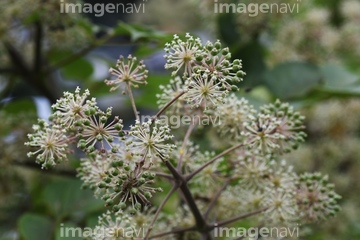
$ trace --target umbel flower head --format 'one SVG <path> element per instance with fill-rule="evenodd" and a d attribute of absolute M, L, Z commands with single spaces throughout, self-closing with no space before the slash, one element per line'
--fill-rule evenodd
<path fill-rule="evenodd" d="M 298 218 L 298 208 L 294 192 L 284 191 L 281 189 L 273 190 L 275 189 L 269 189 L 263 202 L 262 201 L 263 206 L 267 208 L 266 211 L 263 212 L 265 220 L 271 223 L 294 223 Z"/>
<path fill-rule="evenodd" d="M 82 158 L 80 162 L 80 167 L 77 169 L 78 173 L 77 177 L 79 177 L 83 182 L 83 187 L 88 188 L 94 191 L 95 197 L 99 197 L 101 193 L 104 193 L 104 189 L 99 187 L 99 182 L 102 182 L 106 177 L 108 172 L 112 166 L 112 159 L 103 154 L 95 154 L 95 156 L 90 156 L 86 158 Z"/>
<path fill-rule="evenodd" d="M 270 104 L 261 108 L 260 112 L 256 116 L 252 115 L 248 116 L 248 121 L 244 123 L 244 130 L 242 134 L 246 139 L 249 148 L 256 148 L 265 153 L 269 153 L 276 151 L 279 153 L 287 153 L 298 147 L 298 143 L 303 142 L 306 136 L 306 135 L 302 130 L 304 127 L 303 123 L 304 119 L 298 112 L 294 112 L 292 108 L 287 104 L 283 104 L 278 99 L 274 104 Z"/>
<path fill-rule="evenodd" d="M 221 44 L 219 40 L 214 43 L 208 41 L 202 49 L 202 53 L 197 53 L 197 59 L 199 62 L 195 68 L 194 67 L 195 72 L 202 72 L 207 69 L 210 73 L 210 75 L 216 77 L 217 80 L 222 88 L 228 90 L 238 90 L 237 85 L 232 85 L 241 82 L 245 74 L 242 70 L 242 63 L 240 59 L 236 59 L 231 63 L 231 53 L 229 52 L 229 48 L 221 48 Z"/>
<path fill-rule="evenodd" d="M 42 164 L 42 168 L 47 168 L 47 167 L 56 165 L 56 163 L 67 160 L 68 144 L 69 140 L 65 133 L 67 132 L 58 125 L 50 125 L 43 120 L 38 119 L 38 125 L 34 125 L 33 128 L 35 132 L 32 134 L 28 134 L 29 142 L 26 142 L 25 145 L 37 148 L 37 150 L 33 152 L 29 152 L 27 155 L 30 157 L 36 156 L 37 163 Z"/>
<path fill-rule="evenodd" d="M 85 90 L 85 91 L 81 96 L 80 94 L 81 88 L 77 87 L 74 94 L 69 92 L 64 92 L 63 97 L 57 100 L 57 101 L 52 107 L 55 111 L 52 117 L 56 122 L 67 129 L 72 127 L 75 122 L 85 116 L 85 112 L 91 109 L 97 109 L 96 104 L 96 99 L 92 97 L 91 101 L 86 99 L 90 96 L 89 90 Z"/>
<path fill-rule="evenodd" d="M 306 134 L 302 131 L 305 127 L 303 123 L 305 118 L 304 116 L 301 116 L 299 112 L 295 112 L 293 108 L 287 103 L 283 103 L 278 99 L 274 104 L 270 104 L 266 105 L 261 108 L 261 112 L 264 114 L 268 114 L 274 116 L 277 120 L 279 124 L 276 128 L 276 132 L 284 136 L 284 141 L 278 142 L 281 152 L 290 152 L 292 148 L 297 150 L 298 144 L 305 141 Z"/>
<path fill-rule="evenodd" d="M 141 164 L 145 164 L 148 166 L 158 159 L 168 158 L 171 151 L 175 148 L 175 145 L 166 142 L 174 137 L 170 133 L 170 129 L 168 125 L 161 125 L 161 120 L 155 120 L 153 127 L 152 125 L 152 121 L 150 120 L 141 124 L 139 121 L 136 121 L 135 125 L 131 127 L 129 134 L 133 139 L 130 144 L 132 149 L 135 154 L 141 156 L 144 162 Z"/>
<path fill-rule="evenodd" d="M 142 165 L 138 162 L 135 166 L 133 163 L 122 160 L 113 158 L 112 167 L 106 172 L 106 176 L 97 186 L 106 190 L 106 192 L 101 198 L 106 201 L 106 206 L 112 206 L 113 211 L 116 212 L 124 210 L 130 203 L 131 206 L 130 213 L 135 214 L 143 205 L 150 205 L 149 199 L 151 198 L 154 193 L 163 191 L 161 188 L 156 188 L 149 186 L 154 183 L 154 180 L 156 175 L 152 173 L 143 170 Z"/>
<path fill-rule="evenodd" d="M 122 55 L 118 60 L 116 65 L 116 69 L 114 68 L 110 68 L 109 72 L 117 78 L 113 80 L 105 80 L 106 85 L 113 86 L 109 91 L 114 91 L 122 85 L 128 85 L 124 87 L 130 88 L 130 86 L 136 88 L 141 84 L 147 84 L 146 80 L 148 72 L 145 68 L 146 67 L 143 61 L 138 62 L 136 57 L 129 55 L 126 61 Z M 125 89 L 122 93 L 126 93 Z"/>
<path fill-rule="evenodd" d="M 109 211 L 108 211 L 98 218 L 98 225 L 95 227 L 93 236 L 92 237 L 93 240 L 112 240 L 131 239 L 135 239 L 131 237 L 135 235 L 135 226 L 131 222 L 131 217 L 124 213 L 118 213 L 114 215 Z"/>
<path fill-rule="evenodd" d="M 172 68 L 176 70 L 172 72 L 172 76 L 176 76 L 179 70 L 184 66 L 184 70 L 183 77 L 190 77 L 194 71 L 192 70 L 195 61 L 195 57 L 200 50 L 201 46 L 202 46 L 201 42 L 199 38 L 195 38 L 187 33 L 185 37 L 186 41 L 182 41 L 175 33 L 173 40 L 169 43 L 165 43 L 165 52 L 168 54 L 164 56 L 167 61 L 165 65 L 165 69 L 170 69 Z"/>
<path fill-rule="evenodd" d="M 232 84 L 240 82 L 245 74 L 242 70 L 242 65 L 241 60 L 237 59 L 231 62 L 231 54 L 228 48 L 222 48 L 221 44 L 219 40 L 214 43 L 209 41 L 203 46 L 199 38 L 195 38 L 187 33 L 185 37 L 186 41 L 182 41 L 176 34 L 170 43 L 166 43 L 165 48 L 166 55 L 164 56 L 167 61 L 165 65 L 165 69 L 175 68 L 176 70 L 172 72 L 172 76 L 176 76 L 180 69 L 184 68 L 183 79 L 191 78 L 195 74 L 201 74 L 208 70 L 210 76 L 216 78 L 215 84 L 219 84 L 220 87 L 229 91 L 232 90 L 238 90 L 237 86 Z"/>
<path fill-rule="evenodd" d="M 91 152 L 95 150 L 95 144 L 100 141 L 102 149 L 105 149 L 105 143 L 112 147 L 115 138 L 118 138 L 123 135 L 123 130 L 122 119 L 120 119 L 116 115 L 113 120 L 108 123 L 108 119 L 112 116 L 112 108 L 108 108 L 106 113 L 99 111 L 92 111 L 86 112 L 86 117 L 77 122 L 79 126 L 79 132 L 78 136 L 80 140 L 78 143 L 78 147 L 86 151 L 87 152 Z"/>
<path fill-rule="evenodd" d="M 214 114 L 220 118 L 221 124 L 216 125 L 217 129 L 221 136 L 225 136 L 233 140 L 241 140 L 242 138 L 241 132 L 245 131 L 243 123 L 249 121 L 248 116 L 256 113 L 253 107 L 249 104 L 247 100 L 243 98 L 239 99 L 234 93 L 232 93 L 224 99 L 224 104 L 219 104 L 214 113 Z"/>
<path fill-rule="evenodd" d="M 335 185 L 328 183 L 328 176 L 323 176 L 319 173 L 305 173 L 299 177 L 299 182 L 296 196 L 301 215 L 301 219 L 306 222 L 314 222 L 326 220 L 330 217 L 335 215 L 340 209 L 337 201 L 342 198 L 333 191 Z"/>
<path fill-rule="evenodd" d="M 215 108 L 219 104 L 224 104 L 224 97 L 228 94 L 228 90 L 222 90 L 219 84 L 216 77 L 211 75 L 209 71 L 205 71 L 204 73 L 200 74 L 193 74 L 191 78 L 187 79 L 185 83 L 186 87 L 186 92 L 184 97 L 189 104 L 195 108 L 203 107 L 205 109 L 211 108 Z"/>

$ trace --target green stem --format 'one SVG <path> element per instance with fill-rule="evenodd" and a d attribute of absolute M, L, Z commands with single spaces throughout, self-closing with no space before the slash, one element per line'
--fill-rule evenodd
<path fill-rule="evenodd" d="M 236 216 L 231 218 L 214 224 L 207 229 L 210 230 L 211 230 L 218 227 L 224 226 L 242 219 L 248 218 L 249 217 L 260 213 L 267 210 L 268 208 L 266 207 L 264 208 L 250 212 Z"/>
<path fill-rule="evenodd" d="M 173 165 L 168 161 L 164 161 L 165 164 L 173 175 L 174 176 L 174 180 L 177 181 L 180 186 L 180 189 L 189 207 L 189 208 L 194 216 L 196 222 L 196 226 L 198 231 L 203 232 L 205 228 L 206 230 L 207 224 L 202 215 L 195 202 L 195 200 L 192 195 L 187 185 L 186 180 L 183 175 L 181 175 Z"/>
<path fill-rule="evenodd" d="M 184 154 L 186 150 L 184 149 L 186 149 L 186 145 L 189 139 L 191 134 L 195 127 L 195 124 L 193 123 L 191 123 L 187 131 L 182 144 L 180 155 L 177 167 L 177 170 L 181 172 L 182 165 Z"/>
<path fill-rule="evenodd" d="M 179 186 L 175 184 L 171 189 L 163 200 L 159 207 L 158 208 L 151 222 L 147 232 L 145 236 L 144 240 L 146 240 L 148 239 L 151 232 L 153 228 L 155 222 L 158 216 L 165 205 L 169 199 L 170 197 L 176 190 Z"/>
<path fill-rule="evenodd" d="M 176 96 L 169 102 L 164 106 L 152 117 L 151 121 L 153 124 L 155 120 L 169 107 L 177 100 L 183 95 L 186 93 L 184 91 L 180 93 Z"/>
<path fill-rule="evenodd" d="M 134 113 L 136 120 L 140 122 L 140 119 L 139 114 L 137 110 L 137 109 L 133 95 L 129 81 L 126 82 L 127 85 L 129 96 L 131 103 Z"/>
<path fill-rule="evenodd" d="M 196 170 L 185 177 L 186 179 L 186 181 L 190 181 L 193 177 L 205 168 L 223 156 L 235 150 L 240 147 L 244 146 L 244 144 L 242 143 L 240 143 L 224 151 L 213 158 L 206 163 L 201 166 Z"/>
<path fill-rule="evenodd" d="M 231 178 L 227 180 L 217 192 L 213 198 L 212 199 L 204 215 L 204 217 L 206 220 L 208 216 L 215 205 L 216 201 L 217 201 L 221 194 L 226 188 L 228 186 L 232 179 Z"/>
<path fill-rule="evenodd" d="M 95 41 L 88 46 L 84 48 L 78 52 L 56 63 L 45 70 L 45 73 L 48 74 L 68 64 L 85 55 L 95 48 L 101 45 L 102 45 L 111 39 L 111 38 L 115 36 L 114 33 L 111 33 L 101 39 Z"/>

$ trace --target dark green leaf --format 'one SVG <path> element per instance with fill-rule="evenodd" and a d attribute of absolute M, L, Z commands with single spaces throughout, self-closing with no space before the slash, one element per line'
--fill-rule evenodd
<path fill-rule="evenodd" d="M 125 35 L 130 36 L 130 37 L 132 41 L 145 40 L 149 41 L 160 40 L 166 38 L 168 38 L 168 35 L 163 32 L 155 30 L 151 28 L 141 25 L 131 24 L 127 24 L 123 22 L 120 22 L 114 30 L 116 35 Z"/>
<path fill-rule="evenodd" d="M 332 64 L 328 64 L 320 67 L 321 72 L 324 82 L 324 88 L 346 88 L 347 86 L 351 86 L 358 81 L 360 77 L 348 71 L 344 68 L 340 66 Z"/>
<path fill-rule="evenodd" d="M 156 105 L 157 99 L 156 94 L 161 92 L 160 91 L 159 86 L 161 85 L 165 85 L 169 83 L 170 79 L 169 75 L 149 75 L 149 76 L 147 80 L 148 84 L 144 86 L 140 86 L 139 91 L 140 89 L 141 93 L 135 100 L 139 107 L 142 107 L 157 108 L 157 103 Z"/>
<path fill-rule="evenodd" d="M 321 77 L 320 71 L 317 66 L 309 63 L 297 62 L 289 62 L 278 65 L 274 68 L 265 72 L 264 75 L 264 80 L 266 85 L 275 96 L 283 99 L 287 99 L 303 97 L 315 87 L 319 85 Z"/>
<path fill-rule="evenodd" d="M 263 72 L 267 69 L 264 60 L 264 51 L 263 46 L 256 41 L 253 41 L 240 48 L 239 48 L 234 51 L 233 58 L 237 58 L 242 60 L 243 66 L 243 71 L 247 72 L 244 77 L 244 81 L 240 83 L 240 87 L 253 87 L 261 84 Z"/>
<path fill-rule="evenodd" d="M 85 58 L 83 57 L 79 57 L 81 58 L 77 58 L 63 66 L 60 70 L 64 74 L 64 78 L 73 80 L 74 79 L 85 81 L 92 75 L 93 71 L 93 67 L 91 63 Z M 71 51 L 66 51 L 54 50 L 49 53 L 49 55 L 50 61 L 54 64 L 56 64 L 61 61 L 63 61 L 74 55 L 75 53 Z"/>
<path fill-rule="evenodd" d="M 82 183 L 78 180 L 58 180 L 52 182 L 46 186 L 43 192 L 43 198 L 45 203 L 48 207 L 54 216 L 60 219 L 67 216 L 71 215 L 75 215 L 78 213 L 89 213 L 101 209 L 104 205 L 102 201 L 94 198 L 92 191 L 88 190 L 82 190 L 81 187 Z"/>
<path fill-rule="evenodd" d="M 30 213 L 24 213 L 19 220 L 19 231 L 21 235 L 24 240 L 51 240 L 52 238 L 52 233 L 53 223 L 47 218 L 43 216 Z"/>
<path fill-rule="evenodd" d="M 33 100 L 31 99 L 20 99 L 18 100 L 12 101 L 6 104 L 6 105 L 1 109 L 7 113 L 11 114 L 15 114 L 25 112 L 36 112 L 36 106 Z"/>

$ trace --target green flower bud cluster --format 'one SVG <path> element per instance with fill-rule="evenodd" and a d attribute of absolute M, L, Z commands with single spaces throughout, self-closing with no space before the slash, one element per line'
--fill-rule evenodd
<path fill-rule="evenodd" d="M 263 106 L 257 114 L 248 116 L 248 121 L 244 123 L 244 130 L 242 134 L 246 139 L 249 148 L 251 149 L 255 148 L 265 153 L 271 153 L 275 151 L 281 154 L 290 152 L 293 149 L 297 149 L 299 143 L 304 142 L 306 135 L 302 130 L 304 127 L 303 123 L 304 119 L 298 112 L 294 112 L 293 108 L 287 104 L 281 103 L 278 99 L 275 103 Z"/>
<path fill-rule="evenodd" d="M 110 68 L 109 72 L 117 78 L 113 80 L 104 80 L 105 84 L 109 86 L 114 86 L 110 90 L 111 92 L 116 90 L 123 85 L 125 85 L 123 92 L 124 95 L 128 91 L 130 87 L 138 88 L 140 84 L 147 84 L 147 77 L 148 71 L 143 61 L 138 62 L 136 57 L 129 55 L 126 60 L 122 55 L 117 61 L 116 68 Z"/>
<path fill-rule="evenodd" d="M 314 222 L 327 220 L 330 217 L 335 215 L 340 209 L 338 203 L 341 198 L 334 190 L 334 184 L 329 183 L 327 175 L 323 176 L 319 173 L 305 173 L 299 177 L 299 181 L 297 193 L 297 199 L 300 210 L 301 217 L 304 221 L 309 222 Z"/>
<path fill-rule="evenodd" d="M 135 165 L 122 160 L 117 159 L 112 161 L 111 166 L 105 173 L 101 181 L 97 182 L 100 189 L 104 189 L 105 193 L 102 197 L 108 207 L 112 207 L 113 212 L 117 212 L 122 211 L 129 206 L 130 206 L 129 212 L 134 214 L 145 205 L 151 205 L 150 199 L 154 193 L 163 191 L 159 188 L 151 187 L 150 185 L 154 184 L 155 173 L 149 172 L 142 169 L 139 164 Z"/>

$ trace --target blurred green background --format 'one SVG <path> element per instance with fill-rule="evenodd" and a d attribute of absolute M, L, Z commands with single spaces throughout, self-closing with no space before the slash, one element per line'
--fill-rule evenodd
<path fill-rule="evenodd" d="M 88 88 L 103 109 L 110 105 L 114 107 L 114 113 L 120 115 L 128 126 L 133 120 L 129 100 L 119 92 L 110 94 L 103 80 L 109 77 L 108 68 L 114 65 L 118 56 L 131 54 L 144 60 L 150 72 L 148 84 L 135 92 L 136 102 L 143 114 L 156 112 L 156 95 L 159 91 L 159 85 L 169 82 L 169 72 L 164 71 L 163 46 L 175 33 L 183 37 L 187 31 L 206 41 L 219 39 L 230 48 L 233 58 L 242 59 L 244 70 L 247 74 L 240 86 L 239 97 L 244 96 L 255 106 L 279 99 L 289 102 L 306 115 L 308 141 L 296 151 L 285 157 L 294 165 L 297 171 L 320 171 L 330 176 L 330 180 L 336 184 L 336 191 L 343 197 L 341 201 L 342 211 L 334 218 L 325 223 L 302 227 L 300 239 L 360 239 L 360 97 L 360 0 L 315 0 L 311 1 L 271 0 L 267 3 L 297 5 L 299 12 L 273 13 L 258 13 L 255 17 L 245 13 L 214 13 L 214 0 L 198 0 L 98 1 L 104 3 L 114 3 L 131 4 L 143 7 L 144 11 L 137 13 L 107 13 L 98 18 L 93 14 L 60 13 L 60 0 L 0 0 L 0 11 L 0 107 L 0 239 L 32 239 L 36 240 L 59 239 L 60 222 L 70 226 L 93 226 L 104 209 L 102 201 L 94 198 L 90 190 L 80 190 L 82 184 L 76 177 L 76 168 L 81 155 L 76 153 L 69 163 L 47 170 L 41 170 L 34 160 L 26 157 L 25 137 L 38 117 L 46 118 L 51 110 L 50 106 L 66 90 L 73 91 L 75 87 Z M 217 2 L 235 4 L 263 3 L 259 0 L 221 0 Z M 97 1 L 85 1 L 94 5 Z"/>

